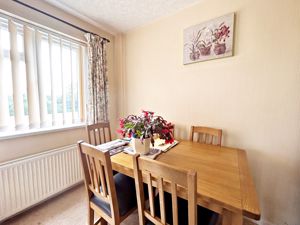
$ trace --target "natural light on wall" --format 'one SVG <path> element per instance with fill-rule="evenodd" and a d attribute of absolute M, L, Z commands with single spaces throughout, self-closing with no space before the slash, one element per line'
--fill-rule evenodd
<path fill-rule="evenodd" d="M 85 44 L 61 34 L 37 26 L 29 23 L 0 15 L 0 135 L 13 131 L 27 130 L 43 128 L 61 127 L 79 123 L 83 120 L 82 109 L 82 84 L 84 69 L 84 56 L 86 49 Z"/>

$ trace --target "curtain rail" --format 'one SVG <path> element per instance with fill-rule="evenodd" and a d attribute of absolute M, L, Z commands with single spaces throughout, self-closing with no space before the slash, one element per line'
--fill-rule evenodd
<path fill-rule="evenodd" d="M 42 32 L 48 33 L 54 36 L 65 40 L 72 41 L 80 45 L 82 45 L 86 46 L 86 41 L 79 39 L 63 33 L 54 29 L 50 28 L 45 26 L 29 20 L 16 15 L 12 14 L 1 9 L 0 10 L 0 21 L 2 17 L 3 18 L 7 20 L 12 20 L 23 25 L 27 25 L 41 31 Z"/>
<path fill-rule="evenodd" d="M 84 29 L 73 24 L 69 23 L 69 22 L 59 18 L 46 12 L 34 7 L 30 5 L 25 3 L 18 0 L 13 0 L 13 1 L 26 7 L 38 12 L 47 16 L 54 19 L 59 21 L 72 27 L 76 29 L 86 33 L 90 33 L 95 35 L 96 34 L 92 32 Z M 105 41 L 110 42 L 110 40 L 104 37 L 100 37 L 103 38 Z"/>

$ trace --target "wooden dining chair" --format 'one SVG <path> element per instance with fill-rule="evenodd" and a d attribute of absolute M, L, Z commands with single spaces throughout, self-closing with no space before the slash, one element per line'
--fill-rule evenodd
<path fill-rule="evenodd" d="M 154 225 L 152 224 L 161 225 L 171 224 L 176 225 L 195 225 L 202 224 L 208 225 L 215 224 L 218 219 L 217 214 L 207 209 L 201 207 L 197 207 L 197 175 L 195 171 L 191 170 L 187 171 L 150 159 L 138 157 L 140 155 L 135 155 L 133 160 L 138 209 L 139 219 L 139 225 Z M 145 205 L 143 182 L 143 177 L 145 182 L 148 186 L 149 210 Z M 182 191 L 184 188 L 187 193 L 187 200 L 178 197 L 178 193 Z M 155 187 L 159 195 L 155 197 L 153 188 Z M 200 221 L 198 223 L 197 221 L 198 216 Z"/>
<path fill-rule="evenodd" d="M 190 137 L 190 141 L 195 141 L 195 140 L 201 143 L 210 144 L 214 145 L 221 146 L 222 136 L 222 130 L 208 127 L 196 126 L 191 126 Z M 197 135 L 197 139 L 194 139 L 195 135 L 196 133 Z"/>
<path fill-rule="evenodd" d="M 99 150 L 94 146 L 82 141 L 77 143 L 84 174 L 85 186 L 87 192 L 89 212 L 88 215 L 88 225 L 94 225 L 94 212 L 101 218 L 95 223 L 101 222 L 101 225 L 104 224 L 119 225 L 129 214 L 135 210 L 137 205 L 134 179 L 131 178 L 119 173 L 113 176 L 112 167 L 109 152 L 103 152 Z"/>
<path fill-rule="evenodd" d="M 108 142 L 112 140 L 111 137 L 110 123 L 108 122 L 99 122 L 99 123 L 88 125 L 86 127 L 88 138 L 89 143 L 95 145 L 99 145 Z"/>

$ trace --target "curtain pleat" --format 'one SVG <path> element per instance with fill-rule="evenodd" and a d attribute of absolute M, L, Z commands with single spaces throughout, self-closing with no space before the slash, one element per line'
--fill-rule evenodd
<path fill-rule="evenodd" d="M 89 64 L 88 83 L 88 91 L 89 93 L 87 109 L 87 120 L 89 124 L 91 124 L 99 122 L 108 121 L 108 85 L 107 70 L 106 51 L 106 47 L 107 41 L 97 35 L 87 33 L 85 36 L 87 40 L 88 44 L 88 60 Z"/>

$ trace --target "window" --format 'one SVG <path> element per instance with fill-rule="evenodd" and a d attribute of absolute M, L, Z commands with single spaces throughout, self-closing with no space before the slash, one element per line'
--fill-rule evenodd
<path fill-rule="evenodd" d="M 86 50 L 85 44 L 49 30 L 15 19 L 0 15 L 0 132 L 6 132 L 10 130 L 23 130 L 35 128 L 58 127 L 70 125 L 82 122 L 83 117 L 81 107 L 83 106 L 81 89 L 84 69 L 84 59 L 83 55 Z"/>

